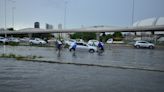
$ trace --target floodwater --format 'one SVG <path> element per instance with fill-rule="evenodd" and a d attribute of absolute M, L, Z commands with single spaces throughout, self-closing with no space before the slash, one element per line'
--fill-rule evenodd
<path fill-rule="evenodd" d="M 84 51 L 78 51 L 75 53 L 71 52 L 70 53 L 68 49 L 63 49 L 60 54 L 59 56 L 58 52 L 54 49 L 56 48 L 42 47 L 24 46 L 17 46 L 13 47 L 11 46 L 7 46 L 6 49 L 6 53 L 14 53 L 14 54 L 27 56 L 28 55 L 42 56 L 44 58 L 40 58 L 40 60 L 46 60 L 64 62 L 70 62 L 74 63 L 91 64 L 104 65 L 115 66 L 122 66 L 138 68 L 144 68 L 149 69 L 160 70 L 164 71 L 164 49 L 152 49 L 154 50 L 148 49 L 136 49 L 128 47 L 118 47 L 106 48 L 104 53 L 101 54 L 103 55 L 99 55 L 96 53 L 91 53 Z M 3 53 L 3 47 L 0 47 L 0 53 Z"/>
<path fill-rule="evenodd" d="M 17 61 L 13 59 L 6 59 L 0 58 L 0 92 L 164 92 L 164 72 L 146 71 L 142 70 L 124 69 L 110 68 L 106 68 L 91 66 L 81 66 L 62 64 L 39 63 L 38 62 L 18 61 Z"/>

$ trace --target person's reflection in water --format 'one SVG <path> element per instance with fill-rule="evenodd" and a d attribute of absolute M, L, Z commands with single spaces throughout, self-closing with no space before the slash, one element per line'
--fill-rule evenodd
<path fill-rule="evenodd" d="M 76 57 L 76 53 L 77 52 L 73 51 L 72 56 L 75 57 Z"/>
<path fill-rule="evenodd" d="M 61 56 L 61 52 L 62 51 L 58 50 L 57 55 L 57 57 L 60 57 Z"/>

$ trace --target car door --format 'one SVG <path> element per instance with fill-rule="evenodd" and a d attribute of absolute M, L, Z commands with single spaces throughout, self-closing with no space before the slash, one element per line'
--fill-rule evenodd
<path fill-rule="evenodd" d="M 87 45 L 88 44 L 84 44 L 83 42 L 82 47 L 83 52 L 84 51 L 88 51 L 89 49 Z"/>
<path fill-rule="evenodd" d="M 143 41 L 141 43 L 140 41 L 140 46 L 143 47 L 147 47 L 147 42 Z"/>
<path fill-rule="evenodd" d="M 87 51 L 88 50 L 88 46 L 85 44 L 81 43 L 77 43 L 77 50 L 80 51 Z"/>
<path fill-rule="evenodd" d="M 76 49 L 77 51 L 81 51 L 82 49 L 82 43 L 77 43 Z"/>

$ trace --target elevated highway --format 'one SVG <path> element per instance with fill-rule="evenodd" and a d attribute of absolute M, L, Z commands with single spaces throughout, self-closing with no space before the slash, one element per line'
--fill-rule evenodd
<path fill-rule="evenodd" d="M 0 35 L 9 34 L 30 34 L 45 33 L 65 33 L 80 32 L 151 32 L 160 31 L 164 32 L 164 25 L 160 25 L 162 26 L 152 26 L 136 27 L 119 27 L 103 28 L 98 28 L 84 29 L 86 28 L 82 29 L 61 29 L 47 30 L 43 29 L 31 28 L 24 30 L 8 31 L 9 30 L 4 31 L 0 31 Z"/>

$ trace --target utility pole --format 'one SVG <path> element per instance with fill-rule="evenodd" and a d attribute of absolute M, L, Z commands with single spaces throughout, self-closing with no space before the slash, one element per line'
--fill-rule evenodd
<path fill-rule="evenodd" d="M 132 7 L 132 27 L 134 23 L 134 7 L 135 1 L 133 0 L 132 4 L 133 2 Z M 135 31 L 135 37 L 137 35 Z"/>
<path fill-rule="evenodd" d="M 14 30 L 14 13 L 15 7 L 12 7 L 12 26 Z"/>
<path fill-rule="evenodd" d="M 7 4 L 6 6 L 6 0 L 4 0 L 5 5 L 4 6 L 5 11 L 4 9 L 5 15 L 5 30 L 4 31 L 5 35 L 5 39 L 7 38 L 6 29 L 7 31 L 6 22 L 6 16 L 7 18 L 6 14 L 7 16 L 6 12 L 6 8 Z M 6 52 L 6 45 L 5 47 L 6 42 L 4 40 L 4 42 L 3 49 L 4 47 L 3 51 L 4 55 Z"/>
<path fill-rule="evenodd" d="M 65 5 L 64 12 L 64 30 L 66 27 L 66 19 L 67 15 L 66 17 L 67 11 L 67 3 L 69 2 L 65 1 Z"/>
<path fill-rule="evenodd" d="M 5 11 L 5 31 L 7 27 L 6 26 L 7 22 L 6 24 L 6 16 L 7 18 L 6 14 L 7 16 L 6 12 L 6 8 L 7 4 L 6 6 L 6 0 L 4 0 L 5 4 L 4 10 L 5 8 L 4 13 Z M 5 37 L 8 37 L 6 35 L 6 31 L 5 33 Z"/>
<path fill-rule="evenodd" d="M 133 2 L 132 7 L 132 23 L 131 23 L 133 27 L 134 17 L 134 0 L 133 0 L 132 4 Z"/>

